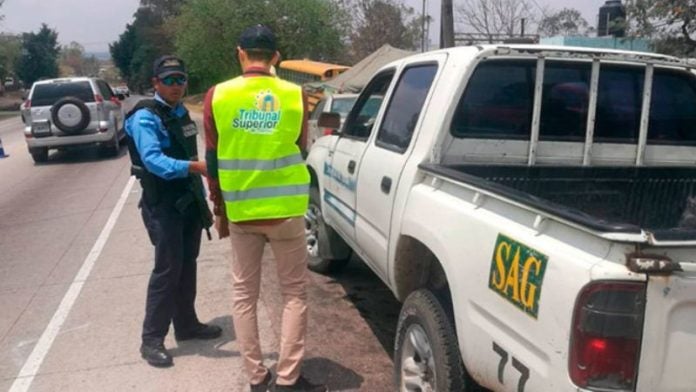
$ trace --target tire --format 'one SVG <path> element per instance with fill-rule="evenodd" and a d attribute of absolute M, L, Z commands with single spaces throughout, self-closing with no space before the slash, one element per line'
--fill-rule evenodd
<path fill-rule="evenodd" d="M 51 108 L 51 118 L 55 126 L 62 131 L 66 133 L 76 133 L 85 129 L 89 124 L 91 120 L 89 110 L 83 101 L 74 97 L 67 97 L 58 100 Z"/>
<path fill-rule="evenodd" d="M 42 147 L 44 148 L 31 148 L 29 151 L 35 163 L 42 163 L 47 161 L 48 159 L 48 148 Z"/>
<path fill-rule="evenodd" d="M 400 312 L 394 349 L 395 381 L 398 390 L 404 392 L 409 391 L 467 391 L 469 382 L 461 358 L 458 344 L 452 321 L 439 301 L 432 292 L 423 289 L 411 293 L 406 299 Z"/>
<path fill-rule="evenodd" d="M 308 211 L 305 215 L 305 230 L 309 255 L 308 262 L 309 269 L 317 273 L 326 274 L 336 273 L 343 269 L 349 261 L 352 253 L 347 245 L 333 229 L 324 222 L 321 210 L 320 195 L 319 188 L 313 185 L 310 189 L 310 198 Z M 341 257 L 334 256 L 337 252 Z"/>

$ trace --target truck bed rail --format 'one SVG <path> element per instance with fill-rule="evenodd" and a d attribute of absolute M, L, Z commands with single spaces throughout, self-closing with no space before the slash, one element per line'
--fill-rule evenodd
<path fill-rule="evenodd" d="M 453 165 L 421 164 L 420 168 L 424 171 L 472 184 L 479 188 L 500 194 L 510 199 L 600 232 L 617 233 L 639 233 L 643 230 L 651 233 L 657 241 L 685 241 L 696 240 L 696 169 L 667 167 L 579 167 L 557 166 L 489 165 Z"/>

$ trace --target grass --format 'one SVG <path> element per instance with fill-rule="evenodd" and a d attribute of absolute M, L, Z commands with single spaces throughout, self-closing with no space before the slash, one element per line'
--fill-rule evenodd
<path fill-rule="evenodd" d="M 18 117 L 20 116 L 20 112 L 16 111 L 0 111 L 0 120 L 3 120 L 14 117 Z"/>

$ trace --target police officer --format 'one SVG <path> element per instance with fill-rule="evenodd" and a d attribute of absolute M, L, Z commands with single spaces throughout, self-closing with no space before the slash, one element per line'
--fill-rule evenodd
<path fill-rule="evenodd" d="M 173 56 L 163 56 L 155 61 L 152 82 L 156 91 L 154 98 L 142 100 L 128 113 L 125 126 L 133 173 L 140 181 L 143 191 L 139 206 L 151 241 L 155 247 L 155 264 L 149 280 L 145 316 L 142 333 L 141 355 L 152 366 L 165 367 L 173 365 L 173 359 L 164 346 L 164 339 L 172 321 L 176 340 L 201 339 L 214 339 L 221 335 L 221 327 L 201 323 L 198 319 L 194 307 L 196 292 L 196 260 L 199 254 L 202 230 L 211 227 L 211 214 L 206 204 L 201 177 L 207 173 L 205 160 L 198 160 L 196 137 L 198 132 L 186 109 L 181 102 L 187 85 L 187 75 L 183 60 Z"/>
<path fill-rule="evenodd" d="M 267 391 L 273 376 L 264 364 L 260 347 L 256 312 L 260 286 L 261 261 L 265 243 L 269 241 L 275 257 L 284 305 L 275 391 L 305 391 L 322 392 L 327 390 L 325 386 L 313 384 L 301 375 L 301 366 L 304 355 L 307 320 L 306 288 L 307 280 L 307 251 L 303 218 L 308 206 L 310 176 L 301 154 L 298 142 L 306 125 L 306 110 L 301 87 L 272 76 L 271 68 L 279 59 L 274 34 L 267 26 L 255 25 L 242 32 L 237 50 L 244 75 L 214 86 L 204 100 L 204 122 L 206 129 L 206 155 L 209 166 L 209 184 L 216 215 L 225 216 L 231 222 L 228 227 L 232 244 L 233 310 L 235 329 L 252 391 Z"/>

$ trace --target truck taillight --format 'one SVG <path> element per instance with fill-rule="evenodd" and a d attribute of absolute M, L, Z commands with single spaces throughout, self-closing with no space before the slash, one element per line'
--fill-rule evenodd
<path fill-rule="evenodd" d="M 103 103 L 104 101 L 103 96 L 99 94 L 95 94 L 94 96 L 95 102 L 99 103 Z"/>
<path fill-rule="evenodd" d="M 25 107 L 26 109 L 30 109 L 31 107 L 31 100 L 26 100 Z"/>
<path fill-rule="evenodd" d="M 592 283 L 586 286 L 579 295 L 574 311 L 569 360 L 569 371 L 571 379 L 577 386 L 591 390 L 604 391 L 633 391 L 635 387 L 636 372 L 640 350 L 645 299 L 645 282 L 619 282 L 613 281 Z"/>

